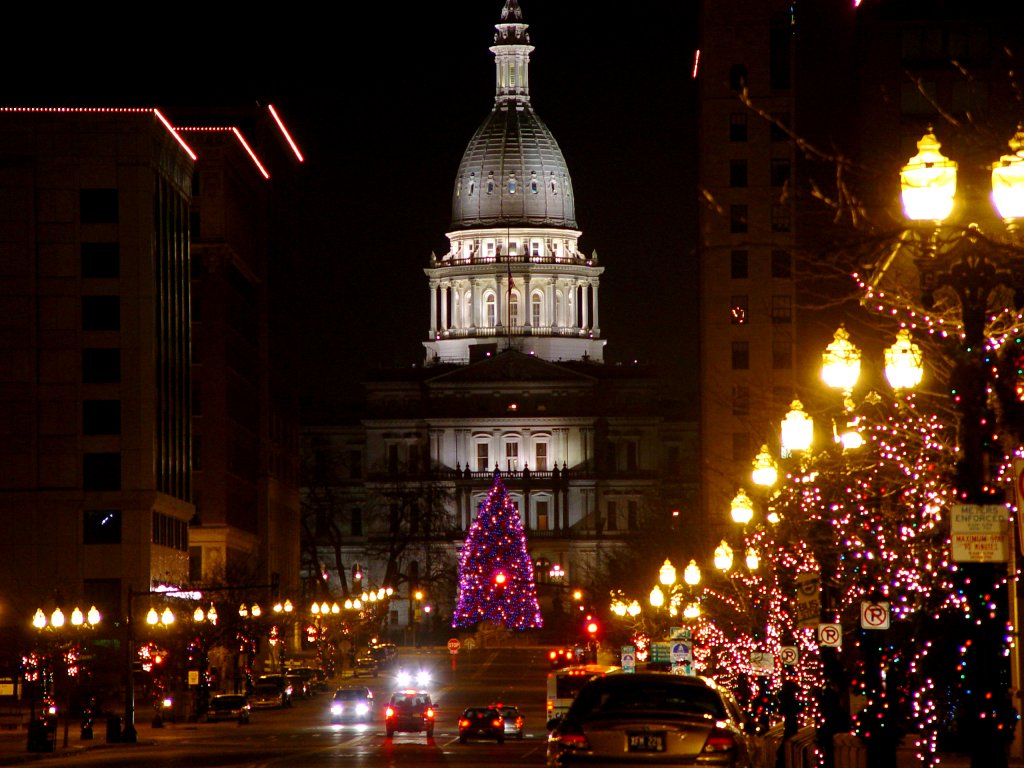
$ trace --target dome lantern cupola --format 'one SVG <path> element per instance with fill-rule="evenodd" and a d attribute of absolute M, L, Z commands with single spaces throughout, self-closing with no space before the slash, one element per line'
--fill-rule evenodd
<path fill-rule="evenodd" d="M 501 20 L 495 27 L 494 45 L 489 49 L 495 54 L 496 76 L 496 92 L 495 103 L 497 108 L 502 109 L 514 108 L 521 109 L 529 102 L 529 55 L 535 49 L 529 43 L 528 25 L 523 22 L 523 14 L 516 0 L 507 0 L 501 12 Z"/>

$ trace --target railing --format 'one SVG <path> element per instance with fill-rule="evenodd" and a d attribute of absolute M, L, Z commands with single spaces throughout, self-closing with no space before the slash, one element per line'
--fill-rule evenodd
<path fill-rule="evenodd" d="M 528 326 L 516 325 L 514 326 L 490 327 L 480 326 L 469 328 L 460 328 L 438 329 L 433 339 L 482 338 L 493 338 L 509 336 L 563 337 L 568 338 L 581 338 L 596 337 L 591 329 L 573 328 Z"/>
<path fill-rule="evenodd" d="M 593 261 L 578 253 L 567 256 L 563 256 L 518 254 L 509 256 L 500 254 L 489 257 L 477 255 L 467 256 L 447 256 L 432 260 L 431 267 L 457 267 L 480 265 L 510 264 L 577 265 L 593 266 Z"/>

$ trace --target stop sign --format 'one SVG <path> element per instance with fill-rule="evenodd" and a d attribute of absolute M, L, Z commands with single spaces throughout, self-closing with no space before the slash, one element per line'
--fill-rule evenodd
<path fill-rule="evenodd" d="M 460 648 L 460 641 L 456 638 L 452 638 L 447 642 L 447 646 L 450 652 L 454 654 L 458 652 Z"/>

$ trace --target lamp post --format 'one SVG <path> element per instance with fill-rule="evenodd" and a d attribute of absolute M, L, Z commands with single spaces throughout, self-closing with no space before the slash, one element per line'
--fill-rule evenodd
<path fill-rule="evenodd" d="M 65 691 L 63 711 L 63 747 L 67 749 L 69 741 L 69 725 L 71 702 L 71 678 L 80 676 L 81 669 L 76 663 L 79 651 L 80 631 L 93 629 L 101 623 L 101 614 L 94 605 L 84 614 L 77 605 L 72 611 L 70 617 L 70 623 L 59 605 L 52 612 L 48 618 L 40 607 L 33 615 L 32 625 L 38 632 L 53 632 L 62 641 L 57 644 L 62 657 L 62 664 L 65 675 Z M 83 724 L 83 738 L 91 738 L 91 723 L 87 729 Z M 36 726 L 34 715 L 30 727 L 30 749 L 34 746 L 31 742 L 34 733 L 31 728 Z M 34 711 L 34 695 L 32 702 Z"/>
<path fill-rule="evenodd" d="M 929 311 L 935 306 L 936 294 L 944 289 L 956 297 L 963 330 L 949 385 L 958 414 L 955 488 L 958 501 L 975 509 L 1002 501 L 992 486 L 988 460 L 996 458 L 989 440 L 994 431 L 988 406 L 989 370 L 985 360 L 986 324 L 989 314 L 1007 292 L 1019 311 L 1024 290 L 1024 275 L 1017 264 L 1008 264 L 998 257 L 1006 251 L 972 224 L 958 231 L 948 243 L 940 242 L 940 229 L 956 208 L 957 164 L 943 155 L 931 127 L 918 143 L 918 153 L 900 170 L 904 215 L 921 230 L 921 248 L 915 257 L 923 306 Z M 1008 690 L 1010 678 L 1006 641 L 1008 614 L 1007 582 L 995 562 L 969 561 L 957 565 L 957 581 L 964 594 L 964 679 L 959 692 L 973 768 L 1002 768 L 1008 764 L 1007 746 L 1012 735 L 1009 720 L 1013 712 Z M 1009 145 L 1011 151 L 991 166 L 992 200 L 1011 238 L 1015 236 L 1019 220 L 1024 216 L 1024 133 L 1019 126 Z"/>

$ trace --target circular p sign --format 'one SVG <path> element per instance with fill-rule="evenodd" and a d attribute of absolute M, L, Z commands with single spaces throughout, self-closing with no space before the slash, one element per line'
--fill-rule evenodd
<path fill-rule="evenodd" d="M 842 627 L 838 624 L 825 623 L 819 624 L 818 633 L 819 644 L 823 647 L 841 648 L 842 643 Z"/>

